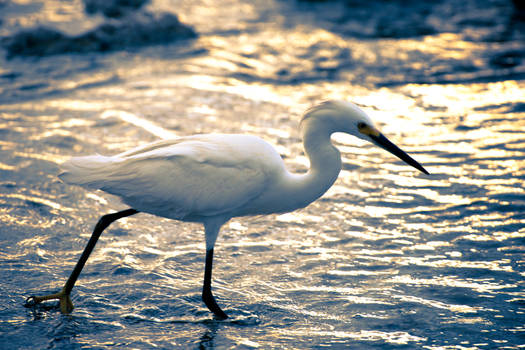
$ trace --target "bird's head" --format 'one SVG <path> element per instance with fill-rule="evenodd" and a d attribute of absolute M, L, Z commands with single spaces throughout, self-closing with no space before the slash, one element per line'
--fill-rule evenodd
<path fill-rule="evenodd" d="M 332 100 L 323 102 L 307 110 L 302 118 L 301 125 L 312 129 L 321 129 L 328 133 L 342 132 L 350 134 L 364 140 L 371 142 L 393 154 L 408 164 L 414 167 L 424 173 L 429 174 L 422 166 L 405 152 L 387 139 L 376 127 L 371 119 L 364 111 L 354 104 L 346 101 L 334 101 Z"/>

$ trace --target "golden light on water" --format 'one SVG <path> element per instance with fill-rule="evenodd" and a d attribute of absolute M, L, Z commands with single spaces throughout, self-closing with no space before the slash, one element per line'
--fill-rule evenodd
<path fill-rule="evenodd" d="M 313 329 L 310 327 L 304 329 L 295 331 L 281 331 L 281 336 L 298 335 L 296 336 L 307 334 L 311 336 L 328 336 L 342 339 L 365 340 L 374 342 L 375 341 L 383 341 L 390 344 L 401 345 L 416 341 L 423 341 L 425 338 L 417 337 L 405 332 L 397 332 L 367 331 L 365 330 L 357 332 L 331 331 L 327 330 L 325 331 Z M 338 342 L 334 340 L 333 344 L 337 344 Z"/>
<path fill-rule="evenodd" d="M 523 332 L 522 291 L 525 222 L 523 218 L 525 157 L 524 81 L 507 78 L 523 71 L 520 45 L 510 27 L 505 37 L 493 34 L 487 42 L 448 29 L 456 25 L 478 35 L 491 25 L 487 17 L 457 13 L 445 19 L 434 16 L 428 24 L 440 29 L 399 35 L 386 32 L 374 37 L 374 26 L 387 24 L 367 17 L 363 31 L 347 17 L 325 19 L 316 6 L 335 5 L 292 2 L 181 1 L 161 0 L 148 3 L 146 10 L 176 11 L 182 21 L 193 24 L 201 36 L 194 41 L 105 53 L 67 54 L 30 60 L 15 58 L 0 69 L 2 98 L 7 101 L 0 114 L 0 183 L 1 251 L 7 312 L 0 317 L 12 339 L 24 339 L 23 334 L 36 334 L 53 346 L 109 347 L 117 343 L 136 348 L 235 347 L 408 347 L 434 349 L 477 349 L 508 346 Z M 300 140 L 299 122 L 305 109 L 327 98 L 353 101 L 370 115 L 382 133 L 431 172 L 426 176 L 371 143 L 340 134 L 333 135 L 334 145 L 342 152 L 343 168 L 334 186 L 316 202 L 296 212 L 261 217 L 237 218 L 226 223 L 217 241 L 213 288 L 234 322 L 213 321 L 200 299 L 205 246 L 202 226 L 139 214 L 114 224 L 103 234 L 74 292 L 75 312 L 71 318 L 55 318 L 53 309 L 22 309 L 22 295 L 55 290 L 66 279 L 100 215 L 126 208 L 113 196 L 60 183 L 56 177 L 61 162 L 74 155 L 115 154 L 151 141 L 200 133 L 237 133 L 259 135 L 274 146 L 292 172 L 304 173 L 310 165 Z M 75 20 L 82 16 L 83 1 L 62 2 L 44 0 L 41 13 L 29 16 L 4 16 L 0 35 L 15 21 L 27 26 L 45 17 L 72 35 Z M 82 27 L 96 26 L 105 19 L 99 14 L 83 21 Z M 33 2 L 22 0 L 15 2 L 30 13 Z M 507 23 L 517 23 L 513 13 L 508 12 Z M 450 11 L 437 5 L 432 11 Z M 328 10 L 334 17 L 340 8 Z"/>

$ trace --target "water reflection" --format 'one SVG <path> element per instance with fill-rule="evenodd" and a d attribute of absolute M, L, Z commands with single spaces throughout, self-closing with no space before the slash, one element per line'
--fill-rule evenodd
<path fill-rule="evenodd" d="M 524 223 L 524 94 L 521 25 L 508 1 L 486 6 L 486 10 L 439 15 L 451 2 L 444 1 L 422 21 L 435 33 L 374 37 L 377 27 L 357 27 L 355 23 L 393 17 L 374 1 L 356 6 L 361 10 L 377 9 L 377 14 L 346 22 L 325 21 L 322 13 L 306 17 L 313 9 L 324 6 L 270 1 L 243 3 L 234 0 L 220 6 L 211 1 L 176 2 L 183 21 L 193 24 L 202 36 L 189 47 L 153 47 L 135 52 L 54 57 L 35 60 L 2 61 L 0 75 L 2 101 L 0 121 L 0 275 L 5 304 L 0 311 L 0 346 L 34 347 L 38 343 L 53 348 L 126 346 L 130 347 L 330 347 L 381 348 L 406 347 L 487 349 L 497 347 L 519 348 L 523 331 Z M 432 178 L 421 177 L 386 154 L 354 139 L 335 134 L 334 140 L 342 152 L 345 165 L 336 184 L 321 200 L 297 213 L 233 220 L 223 232 L 217 245 L 216 293 L 234 317 L 233 323 L 215 323 L 199 301 L 204 257 L 203 233 L 199 227 L 142 215 L 121 222 L 105 232 L 75 292 L 76 309 L 72 318 L 63 318 L 52 309 L 22 309 L 23 298 L 35 291 L 55 291 L 67 276 L 99 215 L 123 208 L 115 198 L 58 183 L 58 165 L 71 155 L 114 154 L 155 139 L 205 132 L 256 133 L 276 146 L 291 170 L 300 172 L 309 167 L 299 140 L 298 124 L 302 111 L 316 101 L 333 98 L 354 100 L 379 122 L 381 130 L 429 168 Z M 27 19 L 49 18 L 63 22 L 86 21 L 69 4 L 47 1 Z M 0 32 L 8 34 L 11 18 L 4 17 Z M 155 1 L 153 7 L 172 8 L 171 1 Z M 491 19 L 487 23 L 461 20 L 472 16 Z M 468 8 L 488 5 L 482 2 L 462 4 Z M 348 35 L 353 31 L 361 31 L 368 39 Z"/>
<path fill-rule="evenodd" d="M 200 338 L 199 345 L 199 349 L 214 349 L 216 346 L 215 339 L 217 331 L 218 330 L 220 326 L 218 323 L 214 322 L 210 322 L 205 325 L 206 329 Z"/>

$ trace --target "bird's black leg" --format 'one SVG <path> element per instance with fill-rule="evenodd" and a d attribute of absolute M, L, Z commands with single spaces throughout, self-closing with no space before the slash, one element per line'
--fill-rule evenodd
<path fill-rule="evenodd" d="M 212 265 L 213 259 L 213 248 L 206 251 L 205 272 L 204 277 L 204 281 L 202 295 L 202 299 L 211 312 L 213 312 L 216 318 L 223 320 L 228 318 L 225 312 L 221 310 L 221 309 L 216 302 L 211 290 Z"/>
<path fill-rule="evenodd" d="M 60 301 L 60 308 L 62 313 L 70 313 L 73 309 L 73 305 L 69 296 L 86 262 L 94 248 L 102 232 L 113 222 L 121 218 L 136 214 L 138 211 L 134 209 L 129 209 L 119 212 L 105 215 L 101 217 L 96 225 L 89 241 L 66 283 L 60 292 L 53 294 L 42 296 L 32 296 L 26 299 L 26 305 L 34 305 L 46 300 L 59 299 Z"/>

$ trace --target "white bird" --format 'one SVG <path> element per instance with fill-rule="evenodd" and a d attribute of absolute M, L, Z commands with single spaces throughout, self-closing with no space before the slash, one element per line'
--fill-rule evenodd
<path fill-rule="evenodd" d="M 203 223 L 205 230 L 206 250 L 205 269 L 202 299 L 211 312 L 220 320 L 228 317 L 215 301 L 211 289 L 213 250 L 221 226 L 234 217 L 289 212 L 306 206 L 324 194 L 336 180 L 341 169 L 341 158 L 338 150 L 331 142 L 331 133 L 343 132 L 371 142 L 387 150 L 423 173 L 429 174 L 422 166 L 381 134 L 367 115 L 354 104 L 341 101 L 327 101 L 313 107 L 306 111 L 300 123 L 305 151 L 309 158 L 310 168 L 306 173 L 296 174 L 288 172 L 280 156 L 272 146 L 259 137 L 235 134 L 204 134 L 154 142 L 108 158 L 100 155 L 74 158 L 63 164 L 64 172 L 58 176 L 65 182 L 103 191 L 120 197 L 130 209 L 106 215 L 99 220 L 86 247 L 63 289 L 56 294 L 29 297 L 26 304 L 34 305 L 45 300 L 59 299 L 61 312 L 68 313 L 73 309 L 70 293 L 83 267 L 103 230 L 115 220 L 141 212 L 182 221 Z"/>

